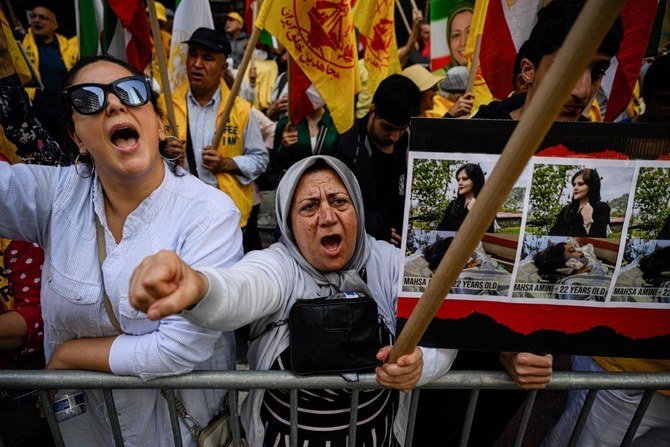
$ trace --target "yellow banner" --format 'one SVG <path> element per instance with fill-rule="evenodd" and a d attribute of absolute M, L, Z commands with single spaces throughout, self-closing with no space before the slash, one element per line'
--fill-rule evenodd
<path fill-rule="evenodd" d="M 286 48 L 291 56 L 316 88 L 328 107 L 338 132 L 342 133 L 350 128 L 354 121 L 354 96 L 361 90 L 357 64 L 357 52 L 354 29 L 349 0 L 302 0 L 297 8 L 294 0 L 264 0 L 255 25 L 269 32 Z"/>
<path fill-rule="evenodd" d="M 33 77 L 26 61 L 18 46 L 19 44 L 14 37 L 10 25 L 2 7 L 0 7 L 0 25 L 4 34 L 7 44 L 9 53 L 12 59 L 15 70 L 21 81 L 24 85 L 32 81 Z"/>
<path fill-rule="evenodd" d="M 395 34 L 394 21 L 394 0 L 358 0 L 354 8 L 354 23 L 360 34 L 366 38 L 366 43 L 364 59 L 368 74 L 367 90 L 372 95 L 381 81 L 390 75 L 401 71 Z"/>
<path fill-rule="evenodd" d="M 465 51 L 465 55 L 468 60 L 468 69 L 472 69 L 473 60 L 477 38 L 483 34 L 484 26 L 489 3 L 489 0 L 476 0 L 471 24 Z M 480 64 L 478 62 L 473 86 L 474 102 L 471 114 L 472 117 L 476 113 L 480 106 L 489 104 L 494 98 L 483 76 Z"/>

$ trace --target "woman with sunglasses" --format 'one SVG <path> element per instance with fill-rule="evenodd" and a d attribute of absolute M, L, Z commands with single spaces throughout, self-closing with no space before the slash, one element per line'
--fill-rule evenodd
<path fill-rule="evenodd" d="M 77 164 L 69 168 L 0 164 L 0 237 L 38 242 L 46 251 L 41 281 L 47 369 L 84 369 L 139 377 L 145 380 L 203 369 L 212 370 L 234 368 L 234 342 L 231 334 L 202 329 L 177 316 L 151 322 L 128 303 L 128 281 L 133 270 L 144 257 L 164 249 L 176 251 L 192 265 L 230 266 L 243 255 L 238 211 L 228 196 L 186 174 L 183 170 L 160 156 L 165 137 L 161 114 L 147 78 L 129 65 L 103 55 L 81 60 L 69 73 L 64 91 L 64 125 L 78 151 Z M 125 446 L 174 446 L 166 401 L 158 390 L 114 390 L 114 397 Z M 88 411 L 60 424 L 66 445 L 114 445 L 101 390 L 85 390 Z M 204 428 L 224 403 L 225 390 L 180 390 L 175 393 L 189 415 Z M 196 445 L 195 438 L 180 417 L 182 445 Z M 58 390 L 57 398 L 70 390 Z"/>

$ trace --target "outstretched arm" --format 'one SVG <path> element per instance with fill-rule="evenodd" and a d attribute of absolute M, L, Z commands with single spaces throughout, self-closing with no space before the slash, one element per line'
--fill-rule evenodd
<path fill-rule="evenodd" d="M 204 297 L 210 287 L 207 277 L 191 268 L 173 252 L 161 251 L 155 255 L 147 257 L 134 271 L 130 281 L 129 292 L 129 299 L 133 307 L 147 314 L 150 320 L 157 320 L 163 317 L 178 313 L 193 306 Z"/>

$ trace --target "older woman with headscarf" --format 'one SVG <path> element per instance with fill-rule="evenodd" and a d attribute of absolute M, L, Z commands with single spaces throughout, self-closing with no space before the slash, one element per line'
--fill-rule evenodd
<path fill-rule="evenodd" d="M 163 252 L 146 259 L 138 268 L 131 279 L 130 294 L 133 304 L 154 319 L 181 311 L 186 319 L 207 328 L 230 330 L 252 322 L 252 342 L 248 355 L 250 366 L 256 370 L 286 369 L 290 327 L 270 324 L 285 319 L 296 300 L 323 297 L 342 291 L 364 291 L 376 301 L 380 315 L 391 333 L 395 333 L 397 292 L 401 254 L 399 250 L 386 242 L 376 240 L 365 233 L 363 202 L 355 177 L 342 162 L 327 156 L 313 156 L 299 162 L 288 170 L 277 190 L 276 208 L 278 223 L 282 233 L 280 241 L 265 250 L 252 252 L 234 267 L 227 269 L 201 268 L 193 270 L 171 252 Z M 345 445 L 349 427 L 350 394 L 344 390 L 299 391 L 299 445 Z M 252 390 L 244 405 L 242 416 L 250 445 L 288 445 L 289 395 L 281 390 Z M 417 348 L 410 354 L 401 356 L 396 363 L 385 363 L 376 368 L 377 381 L 385 387 L 407 391 L 446 372 L 455 357 L 455 351 Z M 392 434 L 395 414 L 403 414 L 405 399 L 400 406 L 394 389 L 363 391 L 360 396 L 357 443 L 382 446 L 397 445 Z M 385 347 L 377 353 L 377 360 L 385 362 L 391 347 Z M 402 440 L 404 426 L 397 417 L 395 434 Z"/>

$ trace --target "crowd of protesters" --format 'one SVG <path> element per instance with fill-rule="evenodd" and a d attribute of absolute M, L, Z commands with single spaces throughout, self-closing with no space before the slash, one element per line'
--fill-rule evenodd
<path fill-rule="evenodd" d="M 212 141 L 249 38 L 241 13 L 227 12 L 222 29 L 198 28 L 185 43 L 187 82 L 171 92 L 177 132 L 167 126 L 165 97 L 158 90 L 156 55 L 144 72 L 108 56 L 78 57 L 78 41 L 61 36 L 54 2 L 34 2 L 27 31 L 19 27 L 14 34 L 40 76 L 43 88 L 24 87 L 17 76 L 4 34 L 0 34 L 0 369 L 83 369 L 149 379 L 201 369 L 234 370 L 236 349 L 248 350 L 252 369 L 290 369 L 287 328 L 267 330 L 275 321 L 286 318 L 295 300 L 351 291 L 365 292 L 376 300 L 393 344 L 411 117 L 521 120 L 585 1 L 555 0 L 541 9 L 529 38 L 518 51 L 511 95 L 473 110 L 475 96 L 467 90 L 468 70 L 464 52 L 473 11 L 468 1 L 451 13 L 446 32 L 452 62 L 432 73 L 426 51 L 432 29 L 415 10 L 408 39 L 398 52 L 405 69 L 382 80 L 376 91 L 353 98 L 357 120 L 349 130 L 338 134 L 327 104 L 316 107 L 296 124 L 289 119 L 287 50 L 257 43 L 254 64 L 247 72 L 226 125 L 226 136 L 215 148 Z M 387 364 L 388 347 L 378 353 L 377 381 L 384 387 L 405 392 L 451 370 L 506 371 L 520 390 L 541 389 L 551 381 L 555 357 L 523 352 L 470 352 L 422 348 Z M 173 445 L 166 400 L 158 390 L 114 391 L 124 445 Z M 421 392 L 414 446 L 458 445 L 469 399 L 467 390 L 437 390 Z M 300 445 L 347 445 L 349 395 L 327 391 L 300 393 L 300 417 L 312 422 L 299 430 Z M 595 121 L 601 116 L 597 96 L 604 74 L 620 47 L 624 29 L 617 19 L 556 117 L 562 121 Z M 32 391 L 0 390 L 0 446 L 47 445 L 52 442 Z M 397 445 L 403 443 L 407 401 L 396 391 L 362 394 L 358 445 Z M 620 120 L 632 123 L 670 123 L 670 57 L 665 49 L 640 67 L 640 92 Z M 619 445 L 641 396 L 639 392 L 599 391 L 578 445 Z M 241 418 L 251 446 L 288 445 L 288 394 L 279 390 L 250 394 Z M 482 390 L 472 426 L 470 445 L 493 445 L 526 398 L 521 391 Z M 114 445 L 101 391 L 86 390 L 89 412 L 60 424 L 67 445 Z M 670 392 L 656 391 L 635 437 L 639 445 L 670 445 Z M 573 357 L 574 371 L 670 371 L 669 360 Z M 203 427 L 226 406 L 225 390 L 181 390 L 176 396 Z M 457 230 L 478 195 L 476 165 L 456 172 L 458 183 L 475 185 L 450 205 L 441 224 Z M 543 442 L 548 446 L 566 446 L 586 395 L 573 389 L 563 414 Z M 264 248 L 257 226 L 262 190 L 276 191 L 277 244 Z M 172 12 L 157 2 L 163 48 L 169 48 Z M 577 227 L 588 233 L 598 226 L 597 208 L 581 207 Z M 180 420 L 183 445 L 197 445 L 184 420 Z M 232 331 L 249 326 L 235 338 Z"/>

